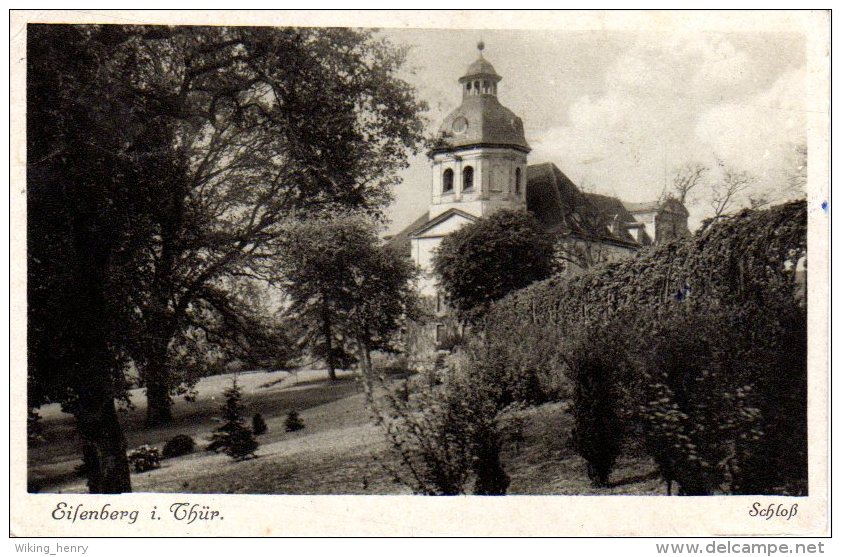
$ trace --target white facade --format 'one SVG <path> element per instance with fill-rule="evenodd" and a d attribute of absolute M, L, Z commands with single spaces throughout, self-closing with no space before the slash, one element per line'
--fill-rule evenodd
<path fill-rule="evenodd" d="M 432 156 L 432 173 L 430 217 L 432 219 L 454 207 L 477 217 L 485 216 L 501 208 L 526 209 L 526 175 L 527 157 L 523 151 L 502 147 L 476 147 L 452 152 L 439 152 Z M 472 185 L 468 183 L 472 173 Z"/>
<path fill-rule="evenodd" d="M 436 298 L 438 289 L 432 271 L 432 259 L 443 238 L 467 224 L 501 209 L 527 210 L 527 155 L 529 148 L 524 136 L 522 120 L 498 102 L 496 85 L 502 79 L 481 55 L 483 45 L 479 44 L 480 56 L 459 80 L 463 90 L 463 102 L 445 118 L 439 130 L 442 143 L 429 154 L 431 165 L 430 200 L 427 222 L 410 235 L 411 257 L 422 271 L 420 285 L 421 295 Z"/>
<path fill-rule="evenodd" d="M 471 214 L 465 214 L 460 211 L 454 211 L 448 215 L 443 215 L 439 222 L 431 221 L 428 226 L 423 228 L 411 237 L 411 256 L 413 260 L 420 268 L 422 272 L 419 282 L 420 295 L 434 297 L 437 292 L 437 286 L 432 274 L 432 259 L 443 238 L 447 235 L 476 220 Z"/>

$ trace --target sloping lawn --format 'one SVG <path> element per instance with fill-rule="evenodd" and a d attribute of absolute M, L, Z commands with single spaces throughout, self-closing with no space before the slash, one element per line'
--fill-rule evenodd
<path fill-rule="evenodd" d="M 283 372 L 240 373 L 235 377 L 242 390 L 248 422 L 254 413 L 261 412 L 270 430 L 259 439 L 264 444 L 281 439 L 284 433 L 283 423 L 289 410 L 300 411 L 358 393 L 360 388 L 350 372 L 340 372 L 337 382 L 328 382 L 325 370 L 307 370 L 294 374 Z M 120 418 L 126 435 L 129 448 L 147 444 L 162 448 L 166 441 L 179 434 L 185 434 L 193 437 L 200 449 L 206 444 L 213 430 L 219 426 L 218 418 L 223 400 L 222 392 L 231 385 L 233 375 L 221 375 L 202 379 L 197 386 L 198 395 L 193 403 L 177 398 L 173 407 L 173 423 L 162 428 L 145 429 L 143 423 L 146 408 L 145 399 L 140 389 L 130 392 L 135 408 L 121 412 Z M 30 490 L 48 489 L 76 480 L 75 468 L 81 464 L 79 439 L 73 418 L 62 412 L 57 404 L 40 408 L 44 427 L 44 442 L 30 446 L 28 452 L 28 466 Z M 321 420 L 322 424 L 314 427 L 331 427 L 328 420 Z"/>
<path fill-rule="evenodd" d="M 372 423 L 362 395 L 353 379 L 346 376 L 336 383 L 321 380 L 314 374 L 310 379 L 302 376 L 295 385 L 289 378 L 277 383 L 257 377 L 248 382 L 240 380 L 240 384 L 248 385 L 244 399 L 249 414 L 260 410 L 267 422 L 270 431 L 258 438 L 261 444 L 255 459 L 237 463 L 225 456 L 199 450 L 190 455 L 163 461 L 160 469 L 132 476 L 133 489 L 138 492 L 238 493 L 265 494 L 409 494 L 409 488 L 395 481 L 381 463 L 396 464 L 381 432 Z M 521 411 L 524 422 L 523 436 L 519 443 L 507 443 L 502 462 L 511 478 L 509 493 L 541 495 L 556 494 L 665 494 L 663 484 L 657 479 L 653 464 L 645 459 L 627 457 L 620 460 L 612 477 L 612 488 L 593 489 L 586 478 L 584 462 L 572 452 L 567 440 L 572 422 L 564 403 L 554 403 Z M 201 444 L 217 424 L 213 419 L 218 411 L 219 398 L 217 394 L 204 396 L 206 409 L 202 412 L 179 408 L 176 426 L 162 430 L 133 430 L 128 433 L 131 447 L 144 442 L 159 445 L 176 433 L 193 434 Z M 44 491 L 85 492 L 84 479 L 54 476 L 52 483 L 45 482 Z M 284 425 L 286 411 L 294 408 L 299 412 L 306 428 L 293 433 L 285 432 Z M 224 378 L 214 378 L 219 394 L 228 384 Z M 142 414 L 126 423 L 138 424 Z M 44 463 L 34 470 L 46 470 Z"/>

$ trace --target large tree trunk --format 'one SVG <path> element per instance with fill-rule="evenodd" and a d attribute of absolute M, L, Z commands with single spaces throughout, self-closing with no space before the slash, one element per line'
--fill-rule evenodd
<path fill-rule="evenodd" d="M 167 357 L 168 337 L 165 342 L 154 342 L 147 357 L 144 373 L 145 377 L 147 404 L 146 427 L 155 427 L 168 424 L 172 422 L 171 380 L 166 361 Z"/>
<path fill-rule="evenodd" d="M 366 343 L 359 341 L 357 343 L 361 379 L 367 402 L 370 404 L 373 403 L 373 397 L 374 377 L 370 357 L 370 351 Z"/>
<path fill-rule="evenodd" d="M 129 466 L 126 454 L 127 443 L 117 416 L 113 395 L 108 388 L 101 384 L 94 383 L 80 389 L 77 414 L 78 429 L 82 440 L 83 463 L 88 480 L 89 493 L 106 494 L 117 494 L 131 491 Z"/>
<path fill-rule="evenodd" d="M 147 378 L 146 387 L 147 402 L 146 427 L 155 427 L 168 424 L 172 422 L 172 402 L 168 382 L 160 377 L 152 380 Z"/>
<path fill-rule="evenodd" d="M 328 368 L 329 377 L 331 381 L 335 381 L 337 379 L 336 374 L 336 369 L 335 356 L 333 347 L 332 330 L 332 325 L 330 311 L 327 303 L 325 300 L 322 304 L 322 335 L 323 333 L 326 349 L 326 361 Z"/>

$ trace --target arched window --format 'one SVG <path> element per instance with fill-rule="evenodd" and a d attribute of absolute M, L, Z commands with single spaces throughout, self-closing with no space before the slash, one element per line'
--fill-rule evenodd
<path fill-rule="evenodd" d="M 454 179 L 454 174 L 452 169 L 445 169 L 443 176 L 443 192 L 446 193 L 453 191 Z"/>
<path fill-rule="evenodd" d="M 474 173 L 474 169 L 470 166 L 466 166 L 463 171 L 463 191 L 469 191 L 473 189 Z"/>
<path fill-rule="evenodd" d="M 515 171 L 515 195 L 520 197 L 521 193 L 521 170 L 518 166 Z"/>
<path fill-rule="evenodd" d="M 477 79 L 477 81 L 474 81 L 474 89 L 476 95 L 480 94 L 480 83 Z"/>

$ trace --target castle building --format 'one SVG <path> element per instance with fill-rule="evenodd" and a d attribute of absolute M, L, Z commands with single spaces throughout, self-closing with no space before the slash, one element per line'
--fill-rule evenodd
<path fill-rule="evenodd" d="M 479 57 L 458 80 L 462 90 L 462 104 L 446 116 L 440 127 L 436 146 L 428 153 L 432 170 L 429 208 L 406 228 L 388 239 L 389 243 L 405 248 L 422 270 L 420 293 L 435 300 L 435 306 L 442 319 L 446 315 L 432 272 L 432 258 L 443 237 L 463 226 L 503 208 L 531 211 L 549 234 L 557 239 L 559 257 L 570 263 L 570 270 L 585 268 L 597 263 L 631 255 L 641 247 L 689 234 L 687 223 L 688 211 L 676 200 L 647 203 L 626 203 L 614 197 L 583 192 L 552 163 L 528 165 L 529 148 L 521 118 L 499 102 L 496 85 L 503 79 L 483 56 L 484 44 L 479 42 Z M 442 324 L 433 325 L 436 338 L 441 336 Z"/>

